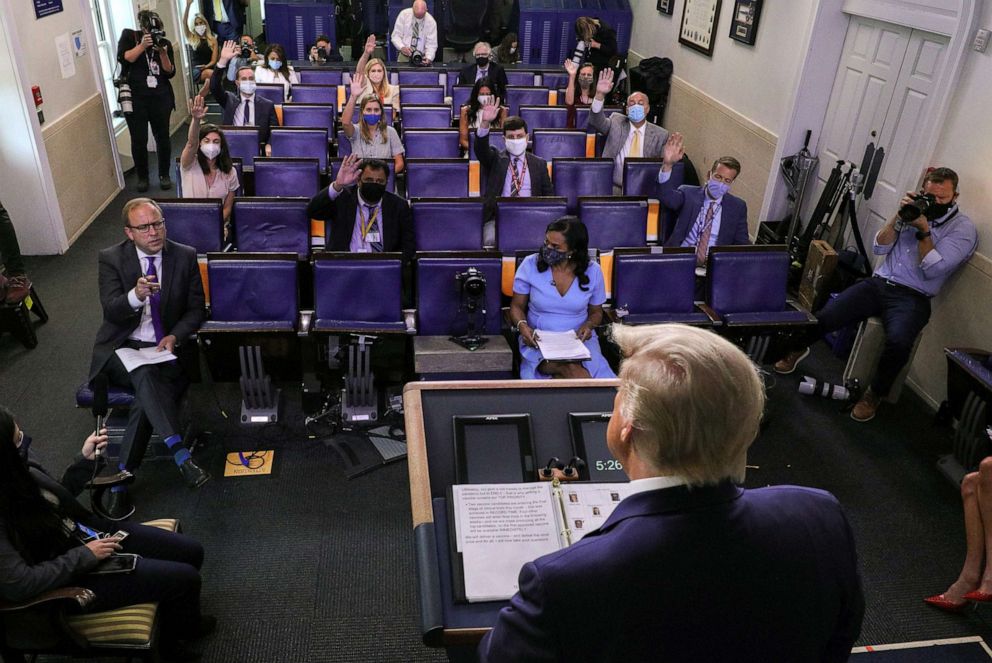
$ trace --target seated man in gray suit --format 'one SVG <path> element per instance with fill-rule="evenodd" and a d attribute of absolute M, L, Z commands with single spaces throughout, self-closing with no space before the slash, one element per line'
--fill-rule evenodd
<path fill-rule="evenodd" d="M 613 71 L 605 68 L 599 75 L 595 96 L 590 108 L 588 124 L 606 137 L 606 142 L 601 156 L 614 160 L 614 174 L 613 178 L 616 194 L 622 186 L 624 161 L 628 157 L 637 157 L 660 158 L 668 136 L 668 130 L 645 121 L 650 105 L 647 96 L 641 92 L 633 92 L 627 98 L 627 114 L 612 113 L 608 119 L 602 113 L 605 97 L 613 88 Z"/>
<path fill-rule="evenodd" d="M 226 68 L 231 60 L 237 58 L 241 51 L 240 45 L 233 41 L 227 41 L 222 48 L 216 67 L 220 75 L 211 77 L 210 90 L 215 100 L 223 109 L 222 124 L 230 126 L 259 126 L 259 143 L 265 146 L 265 156 L 271 156 L 271 149 L 268 143 L 271 127 L 278 126 L 274 103 L 270 100 L 255 94 L 255 80 L 253 67 L 244 64 L 239 66 L 235 81 L 240 91 L 236 95 L 222 89 L 222 82 L 226 77 Z"/>
<path fill-rule="evenodd" d="M 692 247 L 696 249 L 697 265 L 704 266 L 710 248 L 719 245 L 745 245 L 750 243 L 747 221 L 747 209 L 745 201 L 729 193 L 732 185 L 742 168 L 737 159 L 727 156 L 721 157 L 714 161 L 703 186 L 683 186 L 683 136 L 674 131 L 663 149 L 663 163 L 657 179 L 661 185 L 659 198 L 662 205 L 676 217 L 674 228 L 665 242 L 665 246 L 676 247 Z"/>
<path fill-rule="evenodd" d="M 475 152 L 482 171 L 482 178 L 486 183 L 484 209 L 483 245 L 495 246 L 495 217 L 498 197 L 554 196 L 553 187 L 548 172 L 547 161 L 527 151 L 528 130 L 525 121 L 517 116 L 508 117 L 503 123 L 503 127 L 506 149 L 500 152 L 489 144 L 489 126 L 501 109 L 499 97 L 483 107 L 480 123 L 476 136 Z"/>

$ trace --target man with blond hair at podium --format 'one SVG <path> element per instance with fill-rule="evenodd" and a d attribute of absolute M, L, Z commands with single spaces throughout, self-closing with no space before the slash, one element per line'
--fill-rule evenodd
<path fill-rule="evenodd" d="M 758 432 L 765 402 L 764 387 L 757 369 L 738 347 L 708 331 L 675 324 L 651 326 L 613 326 L 613 336 L 625 357 L 606 442 L 630 479 L 630 493 L 599 528 L 571 546 L 524 565 L 519 576 L 519 589 L 480 645 L 480 660 L 495 661 L 845 661 L 860 631 L 864 607 L 852 532 L 837 500 L 826 491 L 789 485 L 742 489 L 747 450 Z"/>

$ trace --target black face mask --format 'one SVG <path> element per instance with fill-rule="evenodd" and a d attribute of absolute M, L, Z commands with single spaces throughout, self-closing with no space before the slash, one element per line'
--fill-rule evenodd
<path fill-rule="evenodd" d="M 374 204 L 379 202 L 382 198 L 386 189 L 386 185 L 384 184 L 373 182 L 361 182 L 359 188 L 359 193 L 364 201 Z"/>
<path fill-rule="evenodd" d="M 953 202 L 944 204 L 934 203 L 929 206 L 924 216 L 930 221 L 934 221 L 942 217 L 947 214 L 954 203 Z"/>
<path fill-rule="evenodd" d="M 480 68 L 483 68 L 487 67 L 490 61 L 488 56 L 477 56 L 476 59 L 477 66 Z"/>

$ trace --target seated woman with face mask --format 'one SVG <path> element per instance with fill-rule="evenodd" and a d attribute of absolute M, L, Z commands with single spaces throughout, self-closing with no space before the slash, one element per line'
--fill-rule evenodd
<path fill-rule="evenodd" d="M 291 94 L 291 86 L 300 83 L 299 74 L 288 63 L 284 49 L 280 44 L 270 44 L 266 50 L 263 64 L 257 67 L 255 73 L 255 79 L 258 84 L 282 84 L 284 88 L 284 99 L 289 101 Z"/>
<path fill-rule="evenodd" d="M 366 83 L 361 93 L 362 98 L 373 95 L 378 98 L 382 106 L 393 106 L 394 115 L 400 113 L 400 86 L 390 84 L 388 71 L 381 59 L 371 57 L 376 45 L 375 35 L 370 35 L 366 41 L 363 53 L 356 65 L 355 71 L 364 75 Z"/>
<path fill-rule="evenodd" d="M 230 219 L 235 193 L 240 186 L 237 170 L 233 164 L 225 136 L 220 128 L 212 124 L 201 125 L 201 121 L 206 113 L 206 107 L 202 97 L 195 95 L 189 103 L 191 118 L 187 141 L 180 158 L 180 171 L 183 198 L 219 198 L 223 200 L 223 211 L 225 226 L 225 239 L 229 235 Z"/>
<path fill-rule="evenodd" d="M 585 63 L 579 66 L 572 60 L 565 60 L 564 65 L 569 77 L 565 93 L 565 104 L 567 109 L 566 122 L 566 128 L 576 128 L 577 120 L 576 107 L 587 107 L 591 105 L 595 95 L 594 77 L 595 69 L 591 63 Z"/>
<path fill-rule="evenodd" d="M 391 126 L 387 125 L 382 103 L 376 95 L 362 96 L 365 85 L 365 77 L 357 72 L 352 76 L 351 95 L 345 104 L 341 117 L 342 130 L 351 143 L 352 153 L 361 158 L 392 159 L 394 163 L 394 173 L 402 172 L 404 165 L 404 147 L 395 129 Z M 356 109 L 359 113 L 358 121 L 353 121 Z"/>
<path fill-rule="evenodd" d="M 469 131 L 480 126 L 483 106 L 495 104 L 494 87 L 487 77 L 477 80 L 469 97 L 468 103 L 461 107 L 459 121 L 459 140 L 461 149 L 467 153 L 469 146 Z M 490 124 L 490 128 L 501 129 L 508 113 L 507 107 L 501 106 L 498 114 Z"/>
<path fill-rule="evenodd" d="M 599 265 L 588 258 L 588 230 L 575 216 L 564 216 L 548 225 L 544 245 L 538 253 L 527 256 L 521 263 L 516 272 L 510 309 L 511 322 L 518 331 L 521 357 L 520 379 L 551 378 L 616 378 L 615 374 L 601 353 L 595 330 L 603 321 L 602 305 L 606 300 L 604 280 Z M 542 330 L 556 332 L 573 330 L 590 352 L 591 359 L 583 362 L 545 361 L 537 345 Z"/>

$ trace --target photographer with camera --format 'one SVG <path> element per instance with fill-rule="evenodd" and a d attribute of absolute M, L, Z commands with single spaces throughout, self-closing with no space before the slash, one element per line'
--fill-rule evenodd
<path fill-rule="evenodd" d="M 412 7 L 402 10 L 397 16 L 391 36 L 391 42 L 398 52 L 397 61 L 402 62 L 408 62 L 420 66 L 429 66 L 433 61 L 438 48 L 437 25 L 435 19 L 427 12 L 427 3 L 423 0 L 415 0 Z"/>
<path fill-rule="evenodd" d="M 880 403 L 909 359 L 915 340 L 929 320 L 931 309 L 930 299 L 938 293 L 948 278 L 970 258 L 977 248 L 977 232 L 973 223 L 957 206 L 958 176 L 952 169 L 941 167 L 928 171 L 921 193 L 907 192 L 900 202 L 900 209 L 874 237 L 873 252 L 886 258 L 871 277 L 864 279 L 847 289 L 816 313 L 818 324 L 811 333 L 798 340 L 790 353 L 774 365 L 777 373 L 791 374 L 799 362 L 809 354 L 808 344 L 819 336 L 874 316 L 882 317 L 885 334 L 885 342 L 873 383 L 852 410 L 851 417 L 860 423 L 873 419 Z"/>
<path fill-rule="evenodd" d="M 333 46 L 331 43 L 330 38 L 325 35 L 320 35 L 316 38 L 314 46 L 311 47 L 309 55 L 309 61 L 313 63 L 322 64 L 330 62 L 342 62 L 343 58 Z"/>
<path fill-rule="evenodd" d="M 162 20 L 156 12 L 143 10 L 138 13 L 139 30 L 124 29 L 117 45 L 117 58 L 122 68 L 120 80 L 130 86 L 131 100 L 131 113 L 123 109 L 130 135 L 132 156 L 138 180 L 137 191 L 144 192 L 148 190 L 148 127 L 150 123 L 156 144 L 160 189 L 166 190 L 171 188 L 170 170 L 172 162 L 169 129 L 169 118 L 176 104 L 170 80 L 176 73 L 172 43 L 167 40 Z"/>
<path fill-rule="evenodd" d="M 227 79 L 233 83 L 237 84 L 237 72 L 243 67 L 252 67 L 263 59 L 256 47 L 253 38 L 246 34 L 241 36 L 240 41 L 236 43 L 237 49 L 235 57 L 231 60 L 227 70 Z"/>

